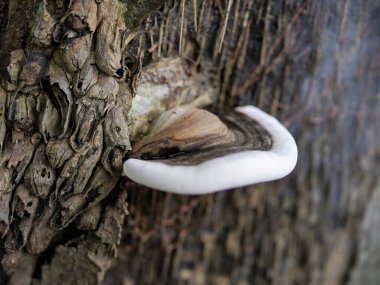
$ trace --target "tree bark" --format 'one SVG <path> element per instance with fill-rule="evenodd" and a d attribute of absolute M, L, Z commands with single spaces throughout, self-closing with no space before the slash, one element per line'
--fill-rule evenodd
<path fill-rule="evenodd" d="M 1 256 L 4 273 L 0 283 L 21 284 L 230 284 L 380 284 L 380 278 L 376 269 L 379 265 L 380 247 L 379 232 L 380 154 L 379 53 L 380 38 L 377 32 L 380 4 L 375 1 L 348 0 L 335 3 L 328 1 L 253 1 L 249 0 L 181 1 L 110 0 L 100 1 L 10 1 L 0 2 L 0 49 L 1 69 L 0 108 L 0 204 Z M 182 102 L 183 96 L 203 105 L 212 100 L 210 109 L 216 113 L 227 111 L 237 105 L 254 104 L 279 118 L 296 137 L 299 150 L 299 162 L 293 174 L 280 181 L 211 195 L 188 197 L 159 193 L 123 179 L 119 182 L 123 158 L 127 155 L 130 143 L 139 139 L 152 116 Z M 131 121 L 130 110 L 133 99 L 148 79 L 148 74 L 158 87 L 168 86 L 167 101 L 158 107 L 152 103 L 152 112 L 139 118 L 144 124 Z M 195 94 L 208 94 L 200 100 Z"/>
<path fill-rule="evenodd" d="M 126 38 L 139 30 L 139 26 L 147 15 L 163 4 L 158 1 L 138 1 L 133 4 L 110 0 L 100 1 L 15 1 L 11 0 L 3 4 L 2 17 L 0 58 L 4 59 L 1 64 L 0 113 L 0 142 L 1 158 L 0 201 L 1 209 L 0 220 L 2 269 L 9 275 L 3 279 L 10 284 L 99 284 L 115 256 L 126 212 L 126 191 L 117 191 L 116 186 L 121 174 L 123 158 L 130 148 L 128 133 L 128 114 L 132 97 L 131 85 L 138 66 L 127 67 L 127 57 L 140 63 L 133 47 L 133 37 L 129 53 L 125 48 Z"/>

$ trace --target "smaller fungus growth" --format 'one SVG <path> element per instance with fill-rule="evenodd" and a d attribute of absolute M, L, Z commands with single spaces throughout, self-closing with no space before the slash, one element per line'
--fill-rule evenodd
<path fill-rule="evenodd" d="M 166 192 L 181 194 L 204 194 L 279 179 L 289 174 L 296 165 L 297 157 L 297 146 L 292 136 L 284 126 L 273 117 L 253 106 L 236 107 L 234 112 L 220 118 L 207 111 L 190 107 L 179 107 L 168 111 L 159 116 L 150 130 L 149 135 L 134 145 L 128 159 L 124 164 L 124 174 L 137 183 Z"/>

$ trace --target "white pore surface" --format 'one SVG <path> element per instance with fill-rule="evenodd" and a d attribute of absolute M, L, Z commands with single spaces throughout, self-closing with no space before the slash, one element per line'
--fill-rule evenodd
<path fill-rule="evenodd" d="M 296 144 L 292 136 L 288 131 L 278 120 L 257 108 L 253 106 L 244 106 L 234 109 L 256 120 L 272 135 L 273 145 L 271 151 L 247 150 L 239 153 L 229 154 L 222 157 L 215 158 L 196 165 L 185 166 L 171 165 L 152 160 L 146 160 L 130 159 L 125 162 L 123 166 L 124 174 L 132 180 L 138 183 L 149 187 L 167 192 L 181 194 L 204 194 L 278 179 L 283 177 L 290 173 L 294 168 L 296 164 L 298 153 Z"/>

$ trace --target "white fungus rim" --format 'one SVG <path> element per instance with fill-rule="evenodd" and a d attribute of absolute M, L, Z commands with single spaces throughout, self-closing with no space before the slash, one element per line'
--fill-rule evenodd
<path fill-rule="evenodd" d="M 296 164 L 298 155 L 297 146 L 293 137 L 288 131 L 278 120 L 254 106 L 244 106 L 235 108 L 235 111 L 242 113 L 260 123 L 271 135 L 273 144 L 272 149 L 268 151 L 252 150 L 245 150 L 241 152 L 230 154 L 220 157 L 214 158 L 196 165 L 183 166 L 179 165 L 170 165 L 158 161 L 150 160 L 129 159 L 124 162 L 123 169 L 124 174 L 132 180 L 148 187 L 166 192 L 172 193 L 192 195 L 205 194 L 279 179 L 289 174 L 294 168 Z"/>

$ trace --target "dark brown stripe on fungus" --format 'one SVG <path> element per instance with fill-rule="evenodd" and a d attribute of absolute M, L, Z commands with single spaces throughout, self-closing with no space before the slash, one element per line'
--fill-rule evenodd
<path fill-rule="evenodd" d="M 241 113 L 233 112 L 223 117 L 221 121 L 214 115 L 204 110 L 181 107 L 168 112 L 172 114 L 165 114 L 157 120 L 161 120 L 166 116 L 168 126 L 161 128 L 158 126 L 159 131 L 154 135 L 148 136 L 134 146 L 129 157 L 147 160 L 162 160 L 162 162 L 172 165 L 195 165 L 211 159 L 246 150 L 257 150 L 268 151 L 272 146 L 272 140 L 270 134 L 260 124 Z M 183 131 L 182 140 L 178 140 L 173 133 L 176 129 L 179 132 Z M 198 127 L 202 128 L 203 136 L 199 136 Z M 168 124 L 169 120 L 173 120 L 173 124 Z M 155 133 L 155 127 L 151 130 Z"/>

